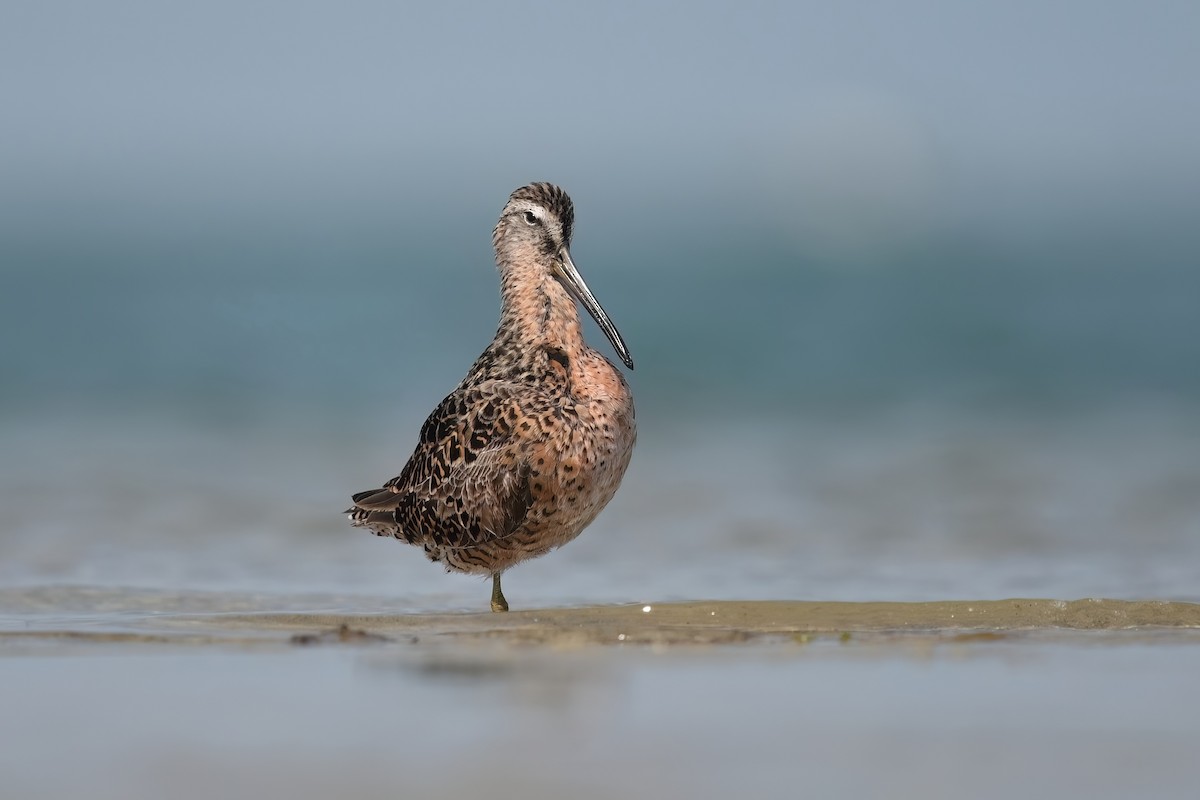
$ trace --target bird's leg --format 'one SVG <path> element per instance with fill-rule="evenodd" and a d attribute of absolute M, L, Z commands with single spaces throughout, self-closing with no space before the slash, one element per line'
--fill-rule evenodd
<path fill-rule="evenodd" d="M 503 595 L 501 588 L 501 573 L 493 573 L 493 589 L 491 599 L 491 610 L 494 612 L 508 612 L 509 606 Z"/>

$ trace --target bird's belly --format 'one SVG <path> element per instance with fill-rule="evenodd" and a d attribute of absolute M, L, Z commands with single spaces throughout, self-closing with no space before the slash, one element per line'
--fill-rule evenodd
<path fill-rule="evenodd" d="M 556 510 L 565 540 L 573 538 L 594 520 L 615 494 L 629 465 L 636 437 L 633 410 L 631 404 L 594 403 L 592 408 L 579 408 L 580 423 L 572 428 L 570 438 L 559 444 L 553 479 L 555 490 L 552 505 Z"/>

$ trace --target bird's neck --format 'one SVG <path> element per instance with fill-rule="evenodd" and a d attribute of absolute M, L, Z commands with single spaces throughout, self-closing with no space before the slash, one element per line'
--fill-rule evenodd
<path fill-rule="evenodd" d="M 583 340 L 579 314 L 575 301 L 553 274 L 553 267 L 547 256 L 536 259 L 525 258 L 509 263 L 500 262 L 502 306 L 498 337 L 509 338 L 527 346 L 538 347 L 547 345 L 573 352 L 583 345 Z"/>

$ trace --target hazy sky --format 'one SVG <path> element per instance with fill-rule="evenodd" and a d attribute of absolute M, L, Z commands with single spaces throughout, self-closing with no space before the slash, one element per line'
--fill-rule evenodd
<path fill-rule="evenodd" d="M 106 2 L 9 2 L 0 11 L 0 207 L 9 233 L 74 221 L 98 226 L 201 225 L 249 214 L 294 219 L 386 217 L 425 204 L 474 202 L 497 209 L 508 191 L 529 179 L 552 178 L 598 206 L 622 196 L 647 208 L 673 203 L 769 208 L 769 218 L 836 243 L 841 228 L 871 231 L 922 230 L 995 214 L 1027 221 L 1072 208 L 1133 210 L 1195 201 L 1200 168 L 1200 4 L 1159 2 L 553 3 L 211 2 L 191 4 L 110 0 Z"/>

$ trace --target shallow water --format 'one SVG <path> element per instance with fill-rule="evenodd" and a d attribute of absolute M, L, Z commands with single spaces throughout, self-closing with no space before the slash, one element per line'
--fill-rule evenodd
<path fill-rule="evenodd" d="M 1200 599 L 1200 452 L 1188 421 L 1178 417 L 1125 419 L 1104 417 L 1056 426 L 1025 422 L 974 431 L 967 423 L 912 418 L 804 428 L 781 418 L 717 430 L 655 429 L 650 418 L 626 481 L 613 504 L 579 540 L 551 555 L 511 570 L 504 585 L 514 607 L 700 599 L 923 600 L 1028 596 Z M 486 605 L 488 588 L 476 579 L 444 574 L 414 549 L 349 528 L 341 516 L 349 489 L 384 479 L 399 467 L 421 416 L 402 414 L 397 446 L 371 438 L 359 417 L 337 433 L 311 424 L 203 427 L 147 417 L 52 421 L 34 418 L 5 432 L 1 491 L 9 520 L 0 538 L 0 581 L 8 585 L 70 584 L 175 589 L 350 593 L 389 597 L 395 611 L 477 610 Z"/>
<path fill-rule="evenodd" d="M 1138 603 L 1029 601 L 916 604 L 737 603 L 549 609 L 506 614 L 396 615 L 356 597 L 201 594 L 46 588 L 0 592 L 0 683 L 7 687 L 0 727 L 5 794 L 20 797 L 387 796 L 467 797 L 485 793 L 528 797 L 729 796 L 794 797 L 798 791 L 827 795 L 912 797 L 1127 796 L 1189 797 L 1193 788 L 1190 757 L 1200 733 L 1200 710 L 1191 687 L 1200 664 L 1200 606 Z"/>

